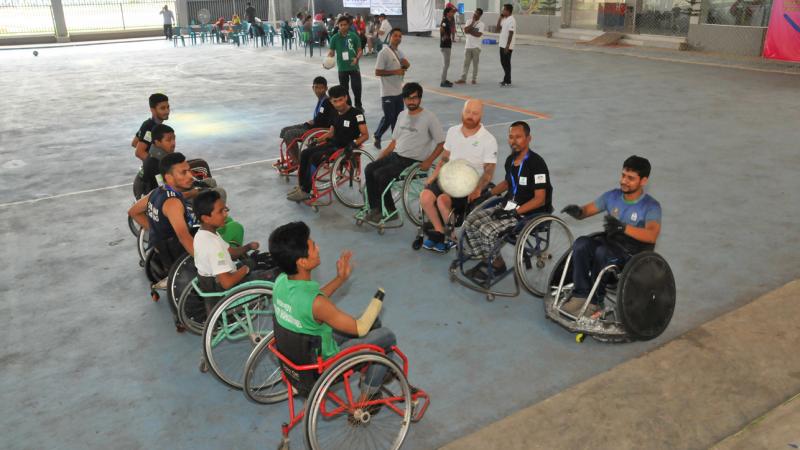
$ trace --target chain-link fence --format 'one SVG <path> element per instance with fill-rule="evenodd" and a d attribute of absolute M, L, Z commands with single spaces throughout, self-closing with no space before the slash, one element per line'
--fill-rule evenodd
<path fill-rule="evenodd" d="M 247 1 L 243 0 L 189 0 L 188 5 L 188 16 L 189 22 L 201 23 L 198 13 L 201 9 L 209 10 L 210 21 L 215 21 L 220 17 L 230 19 L 234 13 L 238 14 L 242 20 L 245 20 L 245 12 Z M 268 21 L 268 17 L 269 0 L 248 0 L 256 10 L 256 16 L 264 21 Z"/>
<path fill-rule="evenodd" d="M 52 9 L 50 0 L 2 0 L 0 3 L 0 36 L 4 35 L 39 34 L 54 34 L 54 25 Z"/>

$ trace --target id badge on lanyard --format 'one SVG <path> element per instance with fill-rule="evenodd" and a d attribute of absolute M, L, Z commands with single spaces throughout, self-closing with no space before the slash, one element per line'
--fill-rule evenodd
<path fill-rule="evenodd" d="M 516 204 L 515 199 L 518 188 L 517 184 L 514 180 L 513 175 L 511 176 L 512 190 L 512 197 L 507 203 L 504 209 L 507 210 L 516 209 L 518 205 Z M 520 185 L 527 185 L 527 177 L 521 177 L 521 173 L 525 163 L 529 156 L 527 152 L 525 157 L 520 164 L 518 171 L 517 179 L 520 180 Z"/>

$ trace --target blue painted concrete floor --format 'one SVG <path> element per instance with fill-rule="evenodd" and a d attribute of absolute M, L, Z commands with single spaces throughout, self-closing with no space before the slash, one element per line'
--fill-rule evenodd
<path fill-rule="evenodd" d="M 196 368 L 201 354 L 199 337 L 175 334 L 166 302 L 152 303 L 124 215 L 133 198 L 129 184 L 138 167 L 128 143 L 148 113 L 147 95 L 159 91 L 169 94 L 180 152 L 209 160 L 216 177 L 228 191 L 232 215 L 246 226 L 246 238 L 265 241 L 272 228 L 291 220 L 306 220 L 322 248 L 323 264 L 316 276 L 325 281 L 334 275 L 336 255 L 343 249 L 353 249 L 355 269 L 352 279 L 334 298 L 344 310 L 359 314 L 378 285 L 388 291 L 383 322 L 397 333 L 400 346 L 412 358 L 411 381 L 429 391 L 433 403 L 424 420 L 412 427 L 405 449 L 435 448 L 649 350 L 796 277 L 800 262 L 797 191 L 800 79 L 792 75 L 650 60 L 544 46 L 521 46 L 513 53 L 514 88 L 499 89 L 500 69 L 495 47 L 485 48 L 478 85 L 451 89 L 446 93 L 483 98 L 546 114 L 550 119 L 538 119 L 510 108 L 486 107 L 484 122 L 501 144 L 501 159 L 509 153 L 504 135 L 511 120 L 530 120 L 535 134 L 534 148 L 546 158 L 554 181 L 556 206 L 586 202 L 616 185 L 622 159 L 634 153 L 649 157 L 653 165 L 650 190 L 664 208 L 663 232 L 657 249 L 669 260 L 678 285 L 678 305 L 668 331 L 655 341 L 620 345 L 574 344 L 574 337 L 543 317 L 541 300 L 529 295 L 487 303 L 483 296 L 447 282 L 448 256 L 410 249 L 415 230 L 408 225 L 381 235 L 353 224 L 352 211 L 336 204 L 316 212 L 283 199 L 287 186 L 264 161 L 276 157 L 280 127 L 307 119 L 313 104 L 309 83 L 316 74 L 337 78 L 301 52 L 208 45 L 182 48 L 157 41 L 110 45 L 44 49 L 34 58 L 29 50 L 0 51 L 0 84 L 5 88 L 0 118 L 0 314 L 4 319 L 0 357 L 0 435 L 8 448 L 266 448 L 278 444 L 280 423 L 288 416 L 285 404 L 258 407 Z M 406 38 L 403 46 L 413 66 L 406 78 L 438 89 L 439 53 L 435 39 Z M 423 102 L 447 127 L 458 122 L 462 99 L 426 91 Z M 380 119 L 378 83 L 370 74 L 375 60 L 363 63 L 366 113 L 372 130 Z M 599 229 L 601 218 L 579 223 L 568 220 L 576 236 Z M 454 48 L 450 79 L 457 80 L 462 60 L 461 46 Z"/>

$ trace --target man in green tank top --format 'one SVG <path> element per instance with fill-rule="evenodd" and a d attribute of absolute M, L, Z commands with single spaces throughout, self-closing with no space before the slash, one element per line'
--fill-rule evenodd
<path fill-rule="evenodd" d="M 273 291 L 273 301 L 276 319 L 279 325 L 293 332 L 321 337 L 321 355 L 324 360 L 336 355 L 339 351 L 356 345 L 371 344 L 382 348 L 388 352 L 397 341 L 393 332 L 385 327 L 372 328 L 382 307 L 382 299 L 373 298 L 363 314 L 357 319 L 340 310 L 330 299 L 334 292 L 345 283 L 350 276 L 352 269 L 350 262 L 352 252 L 344 251 L 337 262 L 337 276 L 323 287 L 312 279 L 311 272 L 320 265 L 319 248 L 310 237 L 310 230 L 304 222 L 293 222 L 281 226 L 273 231 L 269 239 L 269 251 L 273 259 L 283 272 L 276 280 Z M 387 371 L 384 365 L 371 366 L 367 373 L 367 384 L 372 388 L 379 388 Z"/>

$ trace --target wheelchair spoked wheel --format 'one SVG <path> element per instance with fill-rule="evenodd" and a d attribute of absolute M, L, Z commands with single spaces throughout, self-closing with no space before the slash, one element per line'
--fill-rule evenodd
<path fill-rule="evenodd" d="M 207 317 L 207 312 L 205 306 L 204 299 L 198 295 L 190 283 L 184 287 L 182 292 L 179 298 L 177 308 L 179 321 L 188 330 L 193 334 L 202 335 Z"/>
<path fill-rule="evenodd" d="M 408 218 L 417 226 L 421 226 L 424 219 L 421 207 L 419 201 L 420 195 L 425 186 L 428 176 L 427 172 L 422 170 L 417 166 L 410 172 L 403 183 L 402 202 L 404 210 Z"/>
<path fill-rule="evenodd" d="M 313 449 L 400 449 L 407 434 L 411 421 L 412 408 L 410 387 L 402 369 L 386 355 L 367 350 L 355 352 L 335 363 L 323 373 L 310 392 L 305 413 L 305 436 L 307 447 Z M 365 402 L 359 402 L 363 392 L 367 392 L 367 373 L 375 369 L 385 370 L 382 386 L 373 393 L 369 391 Z"/>
<path fill-rule="evenodd" d="M 544 298 L 547 293 L 552 274 L 558 260 L 572 248 L 573 237 L 566 223 L 559 218 L 548 215 L 532 219 L 518 235 L 516 246 L 515 270 L 518 278 L 526 289 L 533 295 Z"/>
<path fill-rule="evenodd" d="M 620 276 L 617 293 L 617 307 L 621 321 L 627 333 L 636 340 L 650 340 L 660 335 L 667 327 L 673 314 L 676 300 L 676 290 L 674 277 L 671 269 L 663 257 L 653 251 L 645 251 L 635 255 L 626 263 Z"/>
<path fill-rule="evenodd" d="M 285 400 L 288 396 L 288 390 L 282 379 L 281 369 L 277 358 L 273 352 L 269 350 L 268 345 L 273 336 L 270 332 L 256 347 L 251 353 L 246 362 L 244 372 L 244 385 L 243 392 L 246 398 L 260 404 L 271 404 Z"/>
<path fill-rule="evenodd" d="M 134 236 L 138 238 L 141 227 L 131 216 L 128 216 L 128 225 L 129 229 Z"/>
<path fill-rule="evenodd" d="M 271 303 L 272 289 L 265 287 L 248 287 L 230 294 L 219 302 L 214 309 L 203 330 L 203 352 L 211 372 L 223 383 L 235 389 L 241 389 L 243 385 L 244 366 L 253 348 L 273 331 L 272 316 L 274 312 Z"/>
<path fill-rule="evenodd" d="M 366 184 L 366 178 L 364 172 L 367 166 L 370 162 L 374 161 L 374 157 L 367 151 L 359 149 L 354 149 L 348 158 L 344 152 L 333 164 L 331 176 L 334 194 L 341 203 L 350 208 L 361 208 L 365 205 L 364 194 L 364 188 Z"/>
<path fill-rule="evenodd" d="M 139 262 L 140 267 L 145 267 L 145 263 L 147 252 L 149 245 L 149 231 L 140 228 L 137 238 L 137 249 L 140 261 Z"/>
<path fill-rule="evenodd" d="M 194 263 L 193 257 L 187 253 L 178 259 L 171 267 L 168 275 L 167 292 L 167 297 L 178 313 L 179 310 L 179 300 L 186 286 L 190 286 L 197 273 Z"/>

